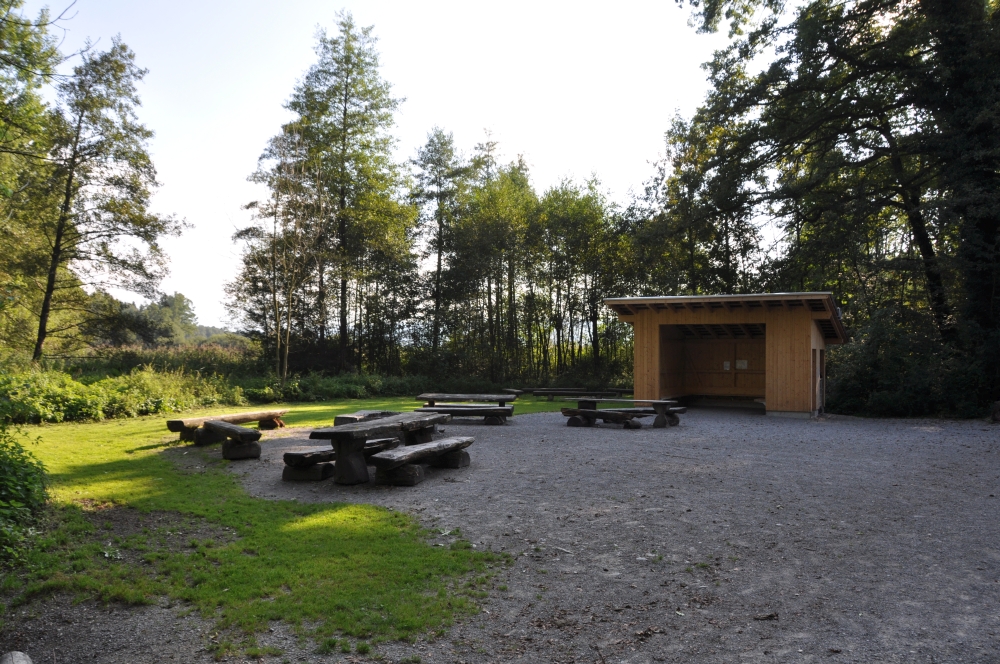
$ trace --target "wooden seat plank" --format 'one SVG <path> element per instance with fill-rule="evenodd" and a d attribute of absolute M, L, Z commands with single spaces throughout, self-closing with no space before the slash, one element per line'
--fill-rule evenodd
<path fill-rule="evenodd" d="M 208 421 L 219 421 L 236 424 L 265 420 L 277 419 L 287 413 L 288 409 L 260 411 L 191 418 L 167 420 L 167 427 L 169 431 L 179 433 L 185 430 L 201 427 Z"/>
<path fill-rule="evenodd" d="M 464 407 L 451 404 L 441 404 L 433 406 L 427 406 L 417 409 L 413 412 L 432 412 L 448 414 L 454 416 L 473 416 L 480 415 L 484 416 L 493 415 L 508 417 L 513 415 L 513 407 L 509 406 L 472 406 Z"/>
<path fill-rule="evenodd" d="M 432 458 L 469 447 L 476 440 L 471 437 L 453 437 L 416 445 L 400 447 L 378 453 L 370 457 L 370 461 L 377 469 L 388 470 L 424 459 Z"/>
<path fill-rule="evenodd" d="M 285 452 L 283 456 L 284 464 L 296 468 L 305 468 L 319 463 L 332 462 L 336 460 L 336 451 L 330 446 L 315 446 L 307 448 Z M 362 451 L 365 457 L 396 447 L 400 444 L 398 438 L 382 438 L 382 439 L 367 440 Z"/>
<path fill-rule="evenodd" d="M 244 443 L 257 442 L 261 437 L 261 432 L 234 424 L 222 421 L 209 420 L 205 422 L 204 427 L 222 435 L 230 439 Z"/>

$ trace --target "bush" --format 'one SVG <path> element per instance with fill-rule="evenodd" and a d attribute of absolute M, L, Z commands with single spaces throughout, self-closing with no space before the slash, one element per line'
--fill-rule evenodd
<path fill-rule="evenodd" d="M 929 315 L 902 308 L 886 308 L 876 313 L 851 342 L 839 348 L 832 348 L 829 355 L 827 410 L 838 413 L 878 416 L 939 416 L 976 417 L 984 414 L 985 376 L 981 364 L 958 349 L 943 343 Z"/>
<path fill-rule="evenodd" d="M 124 375 L 106 378 L 88 384 L 77 381 L 64 372 L 36 370 L 0 376 L 0 422 L 30 423 L 97 420 L 174 412 L 200 406 L 225 405 L 244 405 L 246 401 L 242 389 L 217 376 L 206 377 L 181 370 L 157 372 L 148 366 Z"/>
<path fill-rule="evenodd" d="M 181 371 L 206 375 L 249 376 L 260 375 L 266 371 L 261 355 L 262 351 L 260 344 L 247 338 L 234 335 L 216 335 L 206 342 L 173 346 L 159 346 L 155 347 L 133 346 L 99 348 L 93 355 L 69 360 L 46 360 L 46 368 L 69 372 L 79 376 L 83 382 L 98 380 L 110 375 L 125 375 L 139 368 L 151 366 L 160 371 Z"/>
<path fill-rule="evenodd" d="M 44 465 L 22 445 L 18 438 L 24 435 L 20 430 L 11 431 L 6 424 L 0 423 L 0 563 L 6 564 L 18 560 L 31 533 L 30 527 L 47 498 Z"/>

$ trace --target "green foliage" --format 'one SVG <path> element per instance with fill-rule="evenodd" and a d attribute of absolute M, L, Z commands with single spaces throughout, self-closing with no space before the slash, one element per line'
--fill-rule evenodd
<path fill-rule="evenodd" d="M 172 412 L 216 404 L 243 405 L 246 400 L 240 387 L 230 385 L 226 379 L 215 375 L 205 377 L 195 373 L 188 373 L 181 370 L 161 372 L 145 367 L 120 376 L 105 378 L 89 384 L 79 382 L 64 372 L 36 370 L 0 375 L 0 421 L 24 423 L 57 422 L 129 417 Z"/>
<path fill-rule="evenodd" d="M 20 429 L 11 429 L 4 423 L 0 421 L 0 566 L 22 559 L 24 546 L 31 533 L 30 528 L 47 499 L 45 467 L 22 443 L 23 433 Z"/>
<path fill-rule="evenodd" d="M 301 402 L 324 401 L 334 399 L 359 399 L 389 396 L 413 396 L 428 391 L 487 392 L 502 389 L 497 385 L 473 376 L 442 381 L 419 375 L 399 376 L 383 376 L 368 374 L 342 374 L 331 376 L 315 373 L 289 377 L 283 388 L 277 378 L 239 381 L 248 399 L 254 402 L 268 402 L 291 401 Z"/>
<path fill-rule="evenodd" d="M 983 391 L 983 372 L 974 359 L 941 342 L 931 315 L 901 308 L 880 310 L 859 330 L 854 342 L 830 349 L 828 371 L 828 408 L 831 412 L 871 416 L 904 417 L 939 415 L 962 417 L 977 417 L 985 414 L 980 395 Z"/>
<path fill-rule="evenodd" d="M 43 366 L 82 375 L 85 382 L 92 382 L 86 377 L 91 376 L 101 377 L 129 373 L 137 368 L 149 366 L 161 371 L 184 371 L 190 373 L 199 372 L 206 375 L 216 374 L 228 376 L 257 376 L 266 373 L 267 368 L 261 354 L 260 344 L 241 336 L 229 334 L 215 336 L 203 343 L 148 347 L 144 346 L 104 347 L 96 349 L 91 354 L 62 361 L 54 360 L 43 362 Z"/>

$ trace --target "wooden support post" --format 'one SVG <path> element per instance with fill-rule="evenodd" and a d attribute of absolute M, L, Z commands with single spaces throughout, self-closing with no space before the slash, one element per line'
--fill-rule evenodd
<path fill-rule="evenodd" d="M 334 481 L 338 484 L 351 485 L 365 483 L 370 480 L 366 460 L 363 453 L 365 445 L 365 439 L 358 438 L 354 439 L 345 439 L 332 441 L 336 456 L 336 462 L 334 468 Z"/>

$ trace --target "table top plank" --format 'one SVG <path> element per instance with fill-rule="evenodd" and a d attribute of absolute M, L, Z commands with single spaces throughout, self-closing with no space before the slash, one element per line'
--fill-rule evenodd
<path fill-rule="evenodd" d="M 517 394 L 462 394 L 440 393 L 425 393 L 417 396 L 415 399 L 429 401 L 465 401 L 488 402 L 506 402 L 516 400 Z"/>
<path fill-rule="evenodd" d="M 343 440 L 352 440 L 385 436 L 396 433 L 414 430 L 445 423 L 451 420 L 451 416 L 446 414 L 410 412 L 379 419 L 359 422 L 332 427 L 317 429 L 310 433 L 310 439 Z"/>

